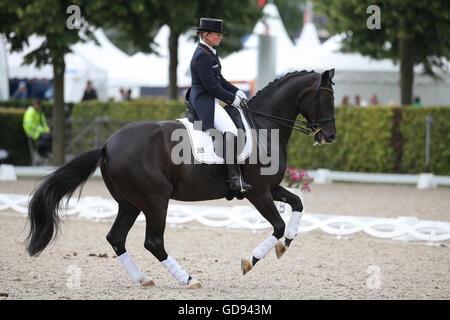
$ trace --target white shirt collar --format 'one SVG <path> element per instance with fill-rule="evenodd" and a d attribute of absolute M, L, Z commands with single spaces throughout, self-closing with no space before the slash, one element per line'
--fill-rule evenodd
<path fill-rule="evenodd" d="M 210 46 L 204 41 L 202 40 L 204 39 L 200 39 L 200 43 L 207 46 L 214 54 L 216 54 L 216 50 L 214 49 Z"/>

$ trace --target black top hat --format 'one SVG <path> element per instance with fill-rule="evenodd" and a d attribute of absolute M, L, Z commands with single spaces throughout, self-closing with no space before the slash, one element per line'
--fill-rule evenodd
<path fill-rule="evenodd" d="M 200 26 L 195 28 L 195 30 L 202 31 L 206 31 L 222 33 L 226 33 L 223 29 L 223 20 L 211 18 L 200 18 Z"/>

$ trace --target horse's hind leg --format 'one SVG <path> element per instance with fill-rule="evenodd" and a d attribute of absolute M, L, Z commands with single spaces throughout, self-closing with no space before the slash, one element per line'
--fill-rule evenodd
<path fill-rule="evenodd" d="M 179 263 L 164 250 L 164 232 L 165 228 L 168 202 L 168 199 L 158 199 L 151 203 L 157 203 L 157 205 L 153 204 L 147 208 L 144 212 L 146 219 L 146 233 L 144 247 L 148 250 L 155 256 L 180 284 L 187 285 L 192 289 L 197 289 L 201 288 L 200 282 L 192 278 L 187 271 L 183 269 Z"/>
<path fill-rule="evenodd" d="M 300 221 L 302 216 L 303 206 L 301 199 L 296 195 L 287 190 L 280 186 L 278 186 L 271 190 L 274 201 L 281 201 L 289 204 L 292 208 L 292 213 L 284 234 L 284 243 L 280 241 L 275 248 L 277 257 L 280 258 L 286 251 L 293 239 L 297 236 L 299 228 Z"/>
<path fill-rule="evenodd" d="M 141 211 L 137 209 L 130 204 L 123 202 L 119 202 L 119 211 L 111 229 L 106 237 L 108 242 L 110 243 L 117 255 L 121 263 L 129 276 L 134 283 L 140 283 L 145 286 L 153 286 L 154 282 L 148 277 L 143 274 L 135 263 L 130 254 L 126 251 L 125 244 L 128 233 L 134 223 L 140 212 Z"/>

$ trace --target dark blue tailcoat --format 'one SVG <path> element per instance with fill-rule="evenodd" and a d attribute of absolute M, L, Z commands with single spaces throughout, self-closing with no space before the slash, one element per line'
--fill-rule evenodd
<path fill-rule="evenodd" d="M 189 98 L 189 101 L 194 108 L 198 117 L 202 122 L 202 130 L 205 131 L 214 127 L 214 107 L 216 98 L 230 105 L 235 100 L 235 94 L 239 89 L 228 82 L 221 74 L 221 65 L 219 59 L 206 45 L 199 43 L 193 55 L 190 66 L 192 81 L 192 87 Z"/>

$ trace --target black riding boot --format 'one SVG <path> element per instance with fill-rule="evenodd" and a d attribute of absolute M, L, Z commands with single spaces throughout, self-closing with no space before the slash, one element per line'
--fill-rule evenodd
<path fill-rule="evenodd" d="M 223 156 L 224 156 L 228 179 L 227 177 L 228 187 L 231 192 L 244 192 L 252 188 L 252 186 L 244 181 L 242 177 L 241 171 L 237 159 L 237 137 L 233 134 L 229 132 L 225 132 L 224 137 L 224 147 L 223 145 L 224 152 Z M 233 152 L 233 156 L 231 158 L 232 161 L 227 161 L 227 147 L 230 146 L 233 148 L 228 152 Z M 230 158 L 229 154 L 228 158 Z"/>

